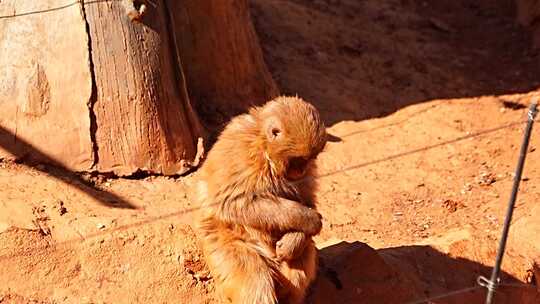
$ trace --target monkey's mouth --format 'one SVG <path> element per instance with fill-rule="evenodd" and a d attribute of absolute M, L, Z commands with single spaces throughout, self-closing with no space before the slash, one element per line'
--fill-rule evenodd
<path fill-rule="evenodd" d="M 306 173 L 306 171 L 305 169 L 295 168 L 290 168 L 287 172 L 287 179 L 292 181 L 296 181 L 301 179 L 305 177 Z"/>
<path fill-rule="evenodd" d="M 306 173 L 308 165 L 308 160 L 302 157 L 295 157 L 289 160 L 286 176 L 287 174 L 287 179 L 294 181 L 301 179 L 306 175 Z"/>

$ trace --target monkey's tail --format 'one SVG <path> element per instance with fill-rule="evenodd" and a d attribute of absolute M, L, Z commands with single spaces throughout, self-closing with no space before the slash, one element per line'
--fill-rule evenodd
<path fill-rule="evenodd" d="M 204 239 L 203 244 L 203 249 L 206 260 L 218 288 L 221 292 L 224 298 L 234 304 L 274 304 L 278 303 L 276 292 L 276 276 L 279 272 L 279 266 L 275 263 L 271 257 L 271 252 L 267 252 L 268 249 L 240 238 L 235 237 L 232 233 L 216 232 L 207 235 Z"/>
<path fill-rule="evenodd" d="M 278 261 L 273 251 L 265 246 L 248 242 L 241 244 L 248 247 L 257 253 L 266 266 L 263 271 L 269 272 L 273 283 L 270 290 L 265 291 L 260 294 L 265 295 L 272 294 L 272 298 L 257 298 L 250 302 L 244 302 L 247 303 L 281 303 L 281 300 L 288 299 L 288 303 L 301 303 L 304 297 L 304 293 L 307 286 L 301 286 L 299 291 L 296 290 L 299 288 L 297 280 L 303 281 L 304 279 L 300 278 L 296 278 L 296 275 L 303 277 L 305 269 L 304 265 L 301 272 L 299 269 L 293 269 L 287 264 L 286 268 L 288 275 L 283 274 L 284 262 Z M 307 267 L 314 270 L 315 270 L 315 266 Z M 313 259 L 307 259 L 307 261 L 313 261 Z M 297 298 L 298 302 L 292 299 Z M 310 277 L 314 277 L 313 273 Z M 264 287 L 270 286 L 269 284 Z M 292 278 L 294 282 L 291 281 Z"/>

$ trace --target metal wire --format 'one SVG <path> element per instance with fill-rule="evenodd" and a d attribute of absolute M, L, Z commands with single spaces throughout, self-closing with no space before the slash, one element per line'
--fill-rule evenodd
<path fill-rule="evenodd" d="M 85 5 L 97 3 L 108 2 L 119 2 L 123 0 L 77 0 L 67 4 L 55 7 L 38 10 L 24 12 L 16 13 L 12 15 L 4 15 L 0 16 L 0 19 L 7 19 L 26 16 L 39 14 L 52 12 L 61 10 L 66 9 L 72 6 L 79 5 Z"/>
<path fill-rule="evenodd" d="M 537 100 L 531 103 L 528 114 L 528 120 L 524 135 L 523 141 L 520 152 L 518 163 L 516 169 L 511 195 L 509 201 L 501 238 L 497 254 L 496 262 L 489 280 L 482 276 L 478 278 L 478 283 L 483 287 L 487 288 L 488 292 L 486 296 L 486 304 L 492 304 L 494 296 L 499 280 L 499 275 L 508 237 L 511 222 L 522 174 L 523 169 L 528 149 L 532 129 L 537 111 Z"/>
<path fill-rule="evenodd" d="M 439 294 L 435 296 L 414 301 L 405 303 L 406 304 L 422 304 L 429 303 L 434 300 L 437 300 L 445 298 L 456 295 L 474 291 L 479 290 L 485 286 L 473 286 L 471 287 L 465 288 L 453 291 L 447 293 Z M 517 288 L 522 288 L 536 290 L 535 286 L 529 284 L 519 283 L 501 283 L 497 286 Z"/>
<path fill-rule="evenodd" d="M 421 304 L 428 303 L 431 301 L 444 298 L 455 295 L 473 291 L 477 290 L 482 288 L 482 286 L 473 286 L 475 287 L 471 287 L 458 290 L 449 292 L 448 293 L 440 294 L 436 296 L 415 301 L 406 303 L 407 304 Z"/>

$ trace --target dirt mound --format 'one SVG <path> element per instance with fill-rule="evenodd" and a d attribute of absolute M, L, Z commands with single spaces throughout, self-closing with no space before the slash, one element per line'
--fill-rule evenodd
<path fill-rule="evenodd" d="M 426 245 L 410 245 L 376 250 L 361 242 L 328 241 L 319 245 L 321 264 L 319 277 L 312 288 L 309 303 L 423 303 L 431 299 L 429 303 L 483 303 L 486 296 L 486 289 L 477 283 L 479 275 L 489 277 L 491 270 L 488 266 L 494 259 L 495 251 L 491 243 L 484 240 L 474 239 L 470 233 L 464 230 L 457 230 L 425 241 Z M 501 285 L 498 290 L 496 299 L 499 304 L 512 303 L 532 304 L 540 302 L 540 294 L 535 286 L 523 284 L 538 270 L 527 256 L 510 249 L 506 257 L 505 270 L 501 275 Z"/>
<path fill-rule="evenodd" d="M 321 267 L 319 276 L 312 288 L 312 292 L 308 302 L 313 303 L 389 303 L 407 303 L 420 298 L 422 293 L 418 285 L 395 267 L 390 265 L 374 249 L 363 243 L 357 242 L 352 243 L 336 241 L 319 245 Z"/>

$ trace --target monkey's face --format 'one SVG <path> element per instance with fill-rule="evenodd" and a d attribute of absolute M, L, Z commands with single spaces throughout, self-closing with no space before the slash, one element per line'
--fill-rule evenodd
<path fill-rule="evenodd" d="M 303 178 L 312 171 L 314 160 L 325 146 L 327 137 L 326 130 L 317 110 L 313 106 L 298 98 L 282 97 L 274 101 L 267 104 L 258 112 L 253 114 L 261 120 L 261 134 L 264 138 L 264 143 L 263 147 L 266 157 L 270 162 L 273 174 L 279 178 L 284 178 L 291 181 L 296 181 Z"/>
<path fill-rule="evenodd" d="M 279 178 L 284 178 L 290 181 L 297 181 L 312 173 L 315 166 L 315 160 L 326 144 L 326 136 L 321 134 L 313 136 L 304 132 L 299 133 L 292 130 L 282 123 L 279 127 L 273 122 L 269 127 L 267 134 L 267 142 L 265 154 L 270 162 L 274 174 Z"/>
<path fill-rule="evenodd" d="M 281 128 L 278 132 L 274 132 L 268 143 L 266 152 L 271 162 L 274 172 L 278 177 L 286 179 L 290 181 L 297 181 L 311 174 L 315 166 L 315 161 L 317 157 L 324 148 L 326 143 L 326 136 L 320 136 L 319 140 L 315 142 L 309 140 L 292 132 L 286 128 Z"/>

